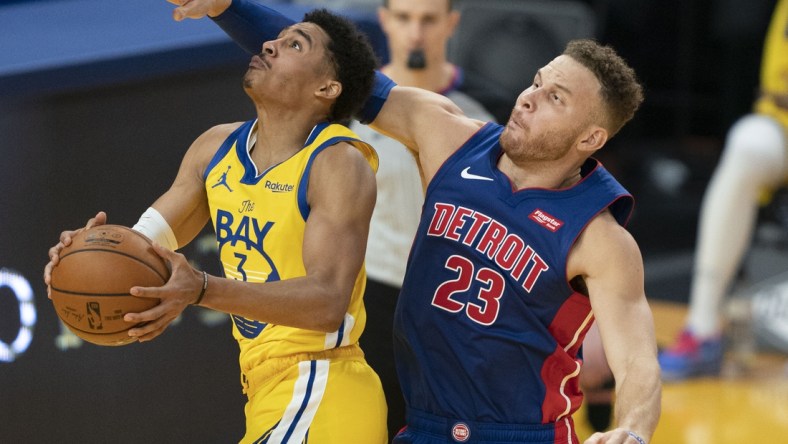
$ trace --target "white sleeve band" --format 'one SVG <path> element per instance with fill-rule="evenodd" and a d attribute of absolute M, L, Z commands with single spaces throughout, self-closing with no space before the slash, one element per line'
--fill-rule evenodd
<path fill-rule="evenodd" d="M 171 228 L 167 222 L 159 212 L 150 206 L 141 216 L 137 223 L 131 229 L 138 231 L 157 243 L 173 251 L 178 250 L 178 245 L 177 240 Z"/>

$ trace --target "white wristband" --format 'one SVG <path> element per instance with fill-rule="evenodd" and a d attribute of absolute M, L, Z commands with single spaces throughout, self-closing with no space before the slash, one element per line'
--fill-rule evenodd
<path fill-rule="evenodd" d="M 178 250 L 178 243 L 173 231 L 165 219 L 158 211 L 150 206 L 141 216 L 138 222 L 131 228 L 141 233 L 157 243 L 173 251 Z"/>

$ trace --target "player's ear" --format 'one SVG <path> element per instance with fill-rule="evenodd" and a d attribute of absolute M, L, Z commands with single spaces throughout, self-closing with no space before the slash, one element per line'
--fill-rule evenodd
<path fill-rule="evenodd" d="M 608 134 L 607 130 L 599 126 L 593 125 L 587 129 L 587 130 L 581 137 L 579 148 L 582 151 L 586 151 L 592 153 L 604 146 L 608 139 Z"/>
<path fill-rule="evenodd" d="M 342 87 L 341 83 L 335 80 L 328 80 L 322 85 L 316 93 L 320 97 L 328 99 L 334 99 L 338 98 L 342 91 Z"/>

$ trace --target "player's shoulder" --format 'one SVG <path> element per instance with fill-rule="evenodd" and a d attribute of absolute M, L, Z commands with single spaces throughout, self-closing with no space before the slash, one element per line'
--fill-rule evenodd
<path fill-rule="evenodd" d="M 229 123 L 216 125 L 203 132 L 191 145 L 186 154 L 184 161 L 187 165 L 192 165 L 201 171 L 207 166 L 211 159 L 219 148 L 231 134 L 241 126 L 243 122 Z"/>
<path fill-rule="evenodd" d="M 627 229 L 617 222 L 609 210 L 604 210 L 590 221 L 579 237 L 573 249 L 572 254 L 581 258 L 583 263 L 590 264 L 611 264 L 611 262 L 621 262 L 642 261 L 640 250 L 635 239 Z"/>
<path fill-rule="evenodd" d="M 316 166 L 321 165 L 327 166 L 333 169 L 342 169 L 342 165 L 348 162 L 366 162 L 366 158 L 360 149 L 348 140 L 341 140 L 333 143 L 325 149 L 320 150 L 314 161 Z"/>
<path fill-rule="evenodd" d="M 216 125 L 203 132 L 194 142 L 191 150 L 197 152 L 214 151 L 219 146 L 235 131 L 245 122 L 235 122 L 233 123 L 227 123 Z"/>
<path fill-rule="evenodd" d="M 224 140 L 228 137 L 242 125 L 246 122 L 233 122 L 231 123 L 224 123 L 216 125 L 210 128 L 204 132 L 201 136 L 201 138 L 212 139 L 220 139 Z"/>

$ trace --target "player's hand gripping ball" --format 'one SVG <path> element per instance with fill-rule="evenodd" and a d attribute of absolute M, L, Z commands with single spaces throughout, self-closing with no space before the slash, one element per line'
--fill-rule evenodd
<path fill-rule="evenodd" d="M 51 299 L 59 317 L 71 331 L 84 340 L 98 345 L 111 346 L 125 345 L 137 339 L 128 336 L 127 331 L 136 326 L 123 320 L 125 313 L 145 311 L 157 305 L 160 300 L 132 296 L 129 292 L 133 286 L 157 287 L 167 283 L 171 272 L 161 257 L 156 254 L 149 239 L 132 229 L 118 225 L 101 225 L 80 232 L 72 238 L 72 244 L 60 251 L 60 261 L 51 273 Z"/>

